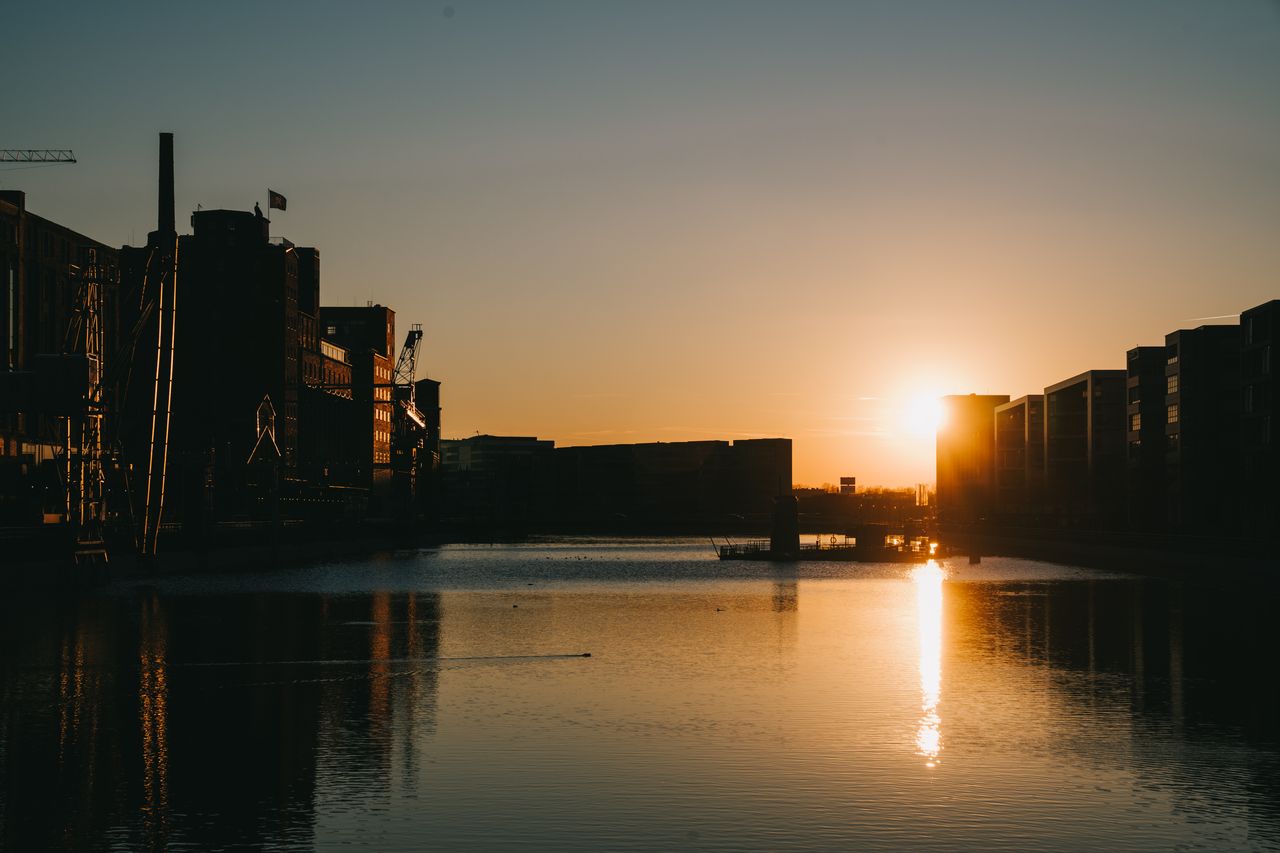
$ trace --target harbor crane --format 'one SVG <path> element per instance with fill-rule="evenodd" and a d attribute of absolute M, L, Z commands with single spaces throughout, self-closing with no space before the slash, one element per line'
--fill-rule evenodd
<path fill-rule="evenodd" d="M 427 427 L 427 420 L 416 405 L 415 396 L 416 365 L 423 335 L 422 324 L 413 324 L 400 351 L 393 374 L 391 391 L 393 404 L 391 440 L 391 460 L 393 492 L 402 512 L 411 512 L 415 497 L 417 458 Z"/>
<path fill-rule="evenodd" d="M 0 163 L 76 163 L 77 161 L 71 149 L 0 149 Z"/>

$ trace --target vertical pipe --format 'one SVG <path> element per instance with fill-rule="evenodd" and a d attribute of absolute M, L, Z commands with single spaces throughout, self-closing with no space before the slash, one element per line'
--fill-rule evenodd
<path fill-rule="evenodd" d="M 156 356 L 152 403 L 150 446 L 148 460 L 141 551 L 144 556 L 154 556 L 157 550 L 159 529 L 162 518 L 165 495 L 173 370 L 177 276 L 177 238 L 174 213 L 174 178 L 173 133 L 160 133 L 158 209 L 157 232 L 152 235 L 152 251 L 147 274 L 157 282 L 156 299 L 157 314 Z"/>

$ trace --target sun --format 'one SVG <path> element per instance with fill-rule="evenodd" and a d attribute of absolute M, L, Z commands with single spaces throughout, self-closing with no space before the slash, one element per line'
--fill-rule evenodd
<path fill-rule="evenodd" d="M 909 434 L 923 436 L 933 436 L 942 425 L 944 413 L 941 401 L 938 397 L 927 394 L 919 394 L 906 399 L 902 404 L 899 418 L 901 430 Z"/>

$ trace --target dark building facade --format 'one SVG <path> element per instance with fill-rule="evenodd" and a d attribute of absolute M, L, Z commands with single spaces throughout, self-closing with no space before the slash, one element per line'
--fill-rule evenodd
<path fill-rule="evenodd" d="M 440 441 L 442 494 L 446 515 L 453 521 L 491 526 L 525 529 L 549 517 L 554 501 L 553 453 L 554 442 L 529 436 L 505 436 L 478 435 L 459 440 Z"/>
<path fill-rule="evenodd" d="M 323 384 L 322 369 L 321 337 L 319 325 L 320 265 L 319 249 L 299 247 L 295 249 L 298 271 L 298 336 L 300 381 L 304 387 L 315 387 Z"/>
<path fill-rule="evenodd" d="M 724 524 L 730 521 L 765 521 L 773 516 L 774 498 L 791 493 L 792 454 L 791 439 L 775 438 L 728 441 L 665 442 L 556 448 L 556 518 L 583 526 L 651 527 Z"/>
<path fill-rule="evenodd" d="M 295 252 L 298 270 L 298 330 L 299 374 L 298 475 L 311 482 L 326 485 L 354 485 L 360 483 L 362 454 L 355 438 L 357 411 L 353 396 L 351 356 L 348 350 L 322 334 L 320 322 L 320 254 L 318 248 L 296 247 Z"/>
<path fill-rule="evenodd" d="M 297 467 L 299 366 L 298 263 L 294 247 L 268 243 L 268 220 L 253 213 L 227 210 L 205 210 L 192 214 L 193 235 L 179 237 L 174 370 L 169 458 L 168 514 L 189 518 L 198 503 L 227 519 L 253 513 L 245 502 L 247 462 L 258 441 L 258 410 L 265 397 L 275 412 L 274 431 L 281 472 L 286 477 Z M 148 248 L 123 249 L 127 285 L 137 288 L 144 273 Z M 131 418 L 141 426 L 147 422 L 140 414 L 147 401 L 130 401 Z M 212 487 L 213 495 L 200 494 Z"/>
<path fill-rule="evenodd" d="M 300 412 L 299 437 L 299 475 L 310 481 L 327 485 L 353 485 L 358 484 L 363 445 L 355 440 L 356 408 L 352 390 L 352 367 L 347 349 L 321 337 L 313 368 L 299 392 Z M 303 351 L 304 358 L 308 358 L 313 354 Z"/>
<path fill-rule="evenodd" d="M 430 378 L 422 378 L 415 381 L 415 403 L 426 422 L 426 435 L 423 442 L 423 451 L 435 457 L 434 465 L 438 467 L 440 460 L 440 449 L 442 421 L 441 394 L 441 382 Z"/>
<path fill-rule="evenodd" d="M 706 531 L 752 523 L 766 530 L 777 496 L 791 494 L 791 439 L 669 442 L 554 448 L 555 443 L 530 437 L 480 436 L 440 442 L 445 511 L 457 519 L 542 529 L 646 530 L 695 528 Z"/>
<path fill-rule="evenodd" d="M 1027 395 L 994 408 L 995 445 L 995 493 L 996 513 L 1002 521 L 1028 521 L 1041 513 L 1044 479 L 1044 395 Z"/>
<path fill-rule="evenodd" d="M 1273 536 L 1280 527 L 1280 501 L 1277 496 L 1280 482 L 1280 397 L 1277 393 L 1276 378 L 1280 365 L 1276 356 L 1280 348 L 1280 300 L 1272 300 L 1243 312 L 1240 319 L 1242 334 L 1241 363 L 1241 466 L 1242 482 L 1240 516 L 1245 532 L 1255 536 Z"/>
<path fill-rule="evenodd" d="M 372 303 L 364 307 L 320 307 L 321 336 L 343 347 L 349 353 L 354 422 L 350 426 L 353 440 L 360 450 L 356 468 L 356 482 L 373 490 L 376 500 L 388 500 L 391 481 L 392 384 L 395 355 L 395 312 L 390 308 Z"/>
<path fill-rule="evenodd" d="M 29 212 L 24 191 L 4 190 L 0 193 L 0 371 L 33 371 L 40 356 L 84 351 L 80 343 L 68 338 L 82 281 L 92 265 L 100 286 L 102 345 L 105 359 L 120 347 L 119 252 L 76 231 Z M 40 518 L 43 511 L 61 509 L 42 498 L 58 484 L 57 474 L 53 472 L 55 447 L 60 437 L 54 419 L 36 414 L 29 405 L 18 406 L 11 399 L 0 407 L 0 522 L 27 523 Z"/>
<path fill-rule="evenodd" d="M 968 394 L 942 397 L 943 417 L 936 439 L 936 480 L 938 521 L 942 524 L 972 524 L 987 519 L 993 510 L 995 495 L 995 409 L 1011 401 L 1008 395 L 986 395 Z"/>
<path fill-rule="evenodd" d="M 1128 350 L 1126 373 L 1126 483 L 1127 521 L 1130 529 L 1150 532 L 1163 530 L 1166 525 L 1165 468 L 1165 432 L 1166 352 L 1164 346 L 1143 346 Z"/>
<path fill-rule="evenodd" d="M 1237 325 L 1222 325 L 1175 331 L 1166 336 L 1165 415 L 1167 526 L 1174 532 L 1220 532 L 1238 529 L 1241 406 L 1241 328 Z"/>
<path fill-rule="evenodd" d="M 1045 501 L 1047 509 L 1061 525 L 1087 527 L 1122 527 L 1125 511 L 1124 493 L 1126 473 L 1126 370 L 1091 370 L 1045 388 Z"/>

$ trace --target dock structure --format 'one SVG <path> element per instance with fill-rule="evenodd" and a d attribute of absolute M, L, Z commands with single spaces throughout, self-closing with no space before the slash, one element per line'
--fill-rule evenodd
<path fill-rule="evenodd" d="M 936 545 L 926 536 L 909 537 L 901 533 L 888 533 L 886 525 L 869 525 L 859 531 L 861 536 L 846 536 L 839 540 L 834 536 L 824 542 L 820 536 L 810 543 L 798 543 L 794 549 L 775 549 L 773 542 L 755 541 L 740 543 L 728 543 L 717 546 L 717 556 L 722 560 L 793 562 L 805 561 L 923 563 L 935 555 Z"/>

